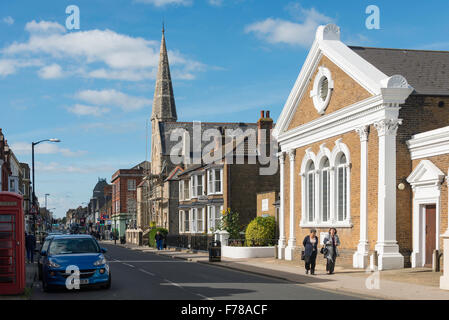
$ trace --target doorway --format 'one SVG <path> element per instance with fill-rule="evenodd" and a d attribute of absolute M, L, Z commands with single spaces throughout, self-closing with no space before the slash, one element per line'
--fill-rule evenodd
<path fill-rule="evenodd" d="M 426 205 L 425 210 L 425 267 L 432 267 L 432 261 L 433 253 L 436 248 L 436 205 Z"/>

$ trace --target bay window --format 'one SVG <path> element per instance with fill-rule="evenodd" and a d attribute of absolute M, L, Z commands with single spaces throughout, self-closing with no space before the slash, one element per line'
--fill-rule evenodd
<path fill-rule="evenodd" d="M 221 169 L 211 169 L 207 171 L 208 187 L 208 194 L 221 194 L 222 192 L 222 178 L 223 170 Z"/>

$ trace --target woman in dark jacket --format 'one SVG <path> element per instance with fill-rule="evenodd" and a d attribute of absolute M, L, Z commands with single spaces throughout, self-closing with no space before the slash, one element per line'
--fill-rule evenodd
<path fill-rule="evenodd" d="M 303 241 L 304 251 L 304 255 L 306 274 L 308 274 L 310 269 L 311 275 L 315 275 L 315 269 L 317 253 L 318 249 L 317 249 L 319 241 L 318 242 L 318 238 L 316 235 L 316 230 L 312 228 L 309 235 L 305 237 Z"/>

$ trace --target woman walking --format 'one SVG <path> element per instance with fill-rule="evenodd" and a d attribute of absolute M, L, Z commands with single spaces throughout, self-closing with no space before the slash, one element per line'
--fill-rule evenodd
<path fill-rule="evenodd" d="M 325 248 L 327 252 L 325 252 L 325 257 L 327 260 L 326 268 L 327 274 L 333 274 L 336 260 L 336 258 L 338 255 L 338 251 L 337 247 L 340 245 L 340 241 L 338 236 L 337 235 L 337 230 L 334 228 L 330 228 L 329 231 L 328 235 L 325 237 L 323 242 L 325 246 Z"/>
<path fill-rule="evenodd" d="M 311 275 L 315 275 L 315 269 L 317 253 L 318 239 L 316 236 L 316 230 L 311 228 L 310 233 L 310 234 L 305 237 L 303 241 L 304 251 L 304 255 L 306 274 L 308 274 L 310 270 Z"/>

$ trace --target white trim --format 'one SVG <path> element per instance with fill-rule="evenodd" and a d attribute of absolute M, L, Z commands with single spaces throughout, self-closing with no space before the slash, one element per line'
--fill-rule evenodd
<path fill-rule="evenodd" d="M 404 77 L 397 75 L 389 77 L 356 53 L 342 42 L 340 40 L 340 30 L 338 26 L 331 24 L 318 27 L 316 37 L 314 41 L 304 64 L 293 87 L 273 130 L 273 136 L 279 140 L 282 133 L 286 132 L 298 105 L 302 98 L 312 75 L 316 69 L 321 58 L 324 55 L 362 86 L 366 90 L 374 96 L 380 96 L 383 103 L 403 103 L 413 90 Z M 334 36 L 324 36 L 325 33 L 331 34 Z"/>
<path fill-rule="evenodd" d="M 412 160 L 440 155 L 449 153 L 449 126 L 429 131 L 414 135 L 407 141 L 407 145 L 410 151 L 411 157 Z"/>
<path fill-rule="evenodd" d="M 284 259 L 284 251 L 286 242 L 285 229 L 285 218 L 284 191 L 285 185 L 284 187 L 285 165 L 285 154 L 286 153 L 282 152 L 278 154 L 280 165 L 280 197 L 279 220 L 279 230 L 280 236 L 279 234 L 278 251 L 278 255 L 279 259 Z"/>
<path fill-rule="evenodd" d="M 332 93 L 334 86 L 334 84 L 330 70 L 322 66 L 318 68 L 318 70 L 314 82 L 312 91 L 310 93 L 310 97 L 312 98 L 313 102 L 315 108 L 319 114 L 324 114 L 325 111 L 330 101 Z M 326 78 L 328 81 L 328 87 L 325 100 L 322 100 L 321 95 L 321 88 L 322 80 Z"/>

